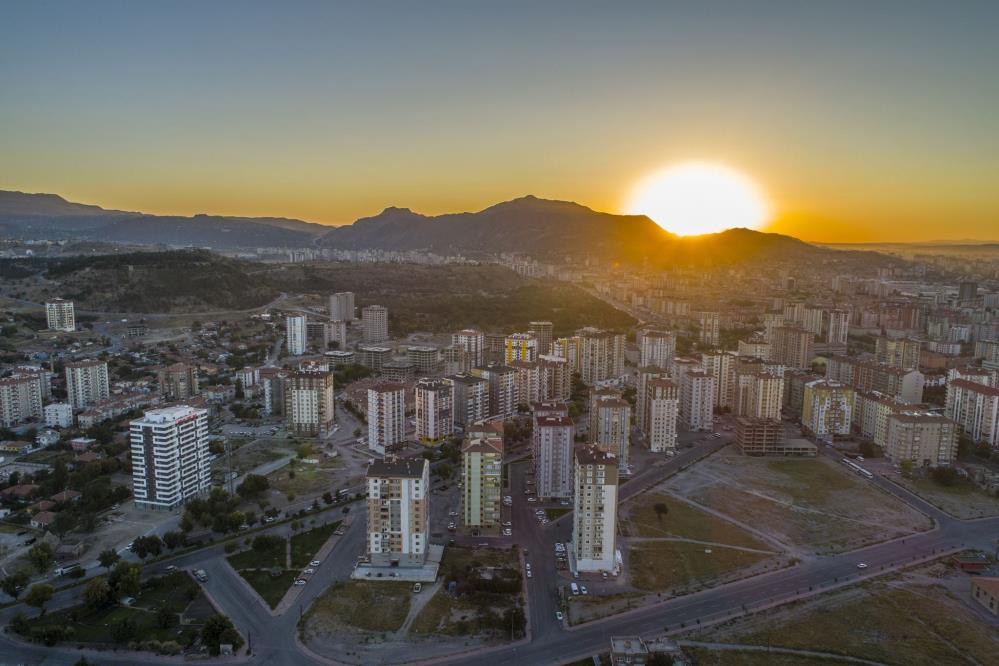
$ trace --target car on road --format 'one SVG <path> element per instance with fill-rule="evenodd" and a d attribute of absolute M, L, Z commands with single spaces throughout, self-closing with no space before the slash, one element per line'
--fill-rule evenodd
<path fill-rule="evenodd" d="M 503 535 L 506 536 L 512 536 L 512 531 L 510 528 L 506 528 L 504 529 L 503 530 Z"/>
<path fill-rule="evenodd" d="M 268 516 L 264 518 L 264 522 L 267 523 L 272 523 L 276 520 L 275 518 L 271 516 Z"/>
<path fill-rule="evenodd" d="M 528 497 L 528 502 L 529 502 L 533 503 L 537 501 L 537 498 L 532 496 L 533 497 Z"/>
<path fill-rule="evenodd" d="M 303 574 L 310 575 L 314 574 L 316 569 L 312 568 L 308 568 L 304 569 Z"/>
<path fill-rule="evenodd" d="M 299 578 L 294 583 L 295 586 L 302 586 L 306 585 L 307 581 L 303 579 Z"/>
<path fill-rule="evenodd" d="M 174 571 L 177 569 L 176 565 L 168 565 L 165 569 L 164 571 L 169 573 Z"/>
<path fill-rule="evenodd" d="M 587 595 L 588 593 L 588 591 L 585 585 L 581 585 L 580 588 L 580 593 L 583 595 Z"/>
<path fill-rule="evenodd" d="M 528 579 L 532 578 L 532 572 L 529 570 L 526 571 L 526 576 Z"/>
<path fill-rule="evenodd" d="M 309 563 L 310 568 L 311 567 L 316 567 L 320 566 L 321 562 L 322 561 L 316 560 L 314 560 Z"/>
<path fill-rule="evenodd" d="M 866 563 L 862 562 L 857 564 L 857 568 L 860 569 L 864 569 L 868 568 L 869 565 Z"/>
<path fill-rule="evenodd" d="M 416 583 L 415 583 L 412 589 L 413 594 L 414 593 L 420 593 L 422 589 L 422 584 L 418 582 Z"/>
<path fill-rule="evenodd" d="M 555 616 L 557 621 L 562 621 L 564 617 L 563 613 L 560 611 L 556 611 Z"/>
<path fill-rule="evenodd" d="M 502 523 L 502 526 L 507 527 L 512 527 L 512 522 L 508 521 L 506 521 Z"/>

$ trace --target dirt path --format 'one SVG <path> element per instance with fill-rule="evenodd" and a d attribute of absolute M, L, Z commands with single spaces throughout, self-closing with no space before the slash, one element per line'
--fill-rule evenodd
<path fill-rule="evenodd" d="M 413 622 L 422 610 L 436 594 L 443 584 L 443 578 L 439 578 L 432 587 L 423 589 L 420 594 L 416 595 L 410 605 L 409 612 L 405 620 L 398 630 L 394 634 L 395 638 L 402 639 L 406 637 Z"/>
<path fill-rule="evenodd" d="M 883 662 L 870 660 L 838 654 L 819 651 L 739 644 L 717 643 L 684 640 L 679 640 L 678 644 L 684 647 L 695 647 L 719 651 L 762 652 L 795 656 L 811 657 L 872 666 L 889 666 Z"/>

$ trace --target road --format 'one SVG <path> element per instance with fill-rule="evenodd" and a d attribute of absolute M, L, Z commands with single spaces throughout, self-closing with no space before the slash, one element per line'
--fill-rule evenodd
<path fill-rule="evenodd" d="M 606 650 L 610 636 L 624 634 L 650 636 L 708 623 L 821 593 L 969 546 L 991 550 L 999 533 L 999 517 L 965 522 L 953 518 L 881 476 L 871 482 L 933 518 L 937 526 L 928 532 L 842 554 L 808 559 L 794 566 L 640 608 L 568 629 L 555 619 L 558 584 L 568 579 L 556 577 L 553 543 L 567 540 L 571 521 L 567 515 L 540 529 L 533 515 L 535 504 L 526 501 L 524 474 L 512 474 L 510 493 L 514 498 L 514 541 L 525 547 L 534 575 L 527 582 L 531 641 L 434 661 L 449 664 L 560 664 Z M 299 615 L 334 582 L 348 579 L 355 558 L 364 551 L 365 519 L 363 504 L 354 504 L 352 525 L 288 611 L 276 617 L 262 605 L 224 561 L 221 545 L 177 558 L 177 566 L 206 569 L 210 576 L 205 588 L 248 638 L 254 651 L 249 663 L 285 665 L 332 663 L 339 656 L 346 663 L 353 663 L 347 655 L 325 655 L 322 662 L 302 650 L 295 640 Z M 726 443 L 723 439 L 710 441 L 642 471 L 620 488 L 622 501 Z M 0 636 L 0 652 L 6 661 L 29 664 L 72 664 L 80 654 L 79 650 L 22 645 Z M 103 663 L 134 663 L 135 657 L 100 652 L 92 657 Z M 58 593 L 52 608 L 73 602 L 74 590 Z M 11 607 L 0 612 L 0 620 L 7 622 L 21 607 Z M 838 459 L 840 455 L 828 450 L 822 454 Z M 869 565 L 863 571 L 856 566 L 861 563 Z M 280 526 L 279 534 L 291 527 Z"/>

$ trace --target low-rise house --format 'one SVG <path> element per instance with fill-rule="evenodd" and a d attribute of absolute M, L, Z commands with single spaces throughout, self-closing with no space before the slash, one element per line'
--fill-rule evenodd
<path fill-rule="evenodd" d="M 78 491 L 67 489 L 55 494 L 50 497 L 50 500 L 56 503 L 70 503 L 79 501 L 82 496 L 82 493 Z"/>
<path fill-rule="evenodd" d="M 992 615 L 999 617 L 999 577 L 983 577 L 973 579 L 971 583 L 971 595 L 972 599 L 983 607 Z"/>
<path fill-rule="evenodd" d="M 48 511 L 42 511 L 32 516 L 30 523 L 31 527 L 38 529 L 47 529 L 54 521 L 56 517 L 55 513 Z"/>
<path fill-rule="evenodd" d="M 55 507 L 56 502 L 49 499 L 43 499 L 29 506 L 27 510 L 29 514 L 34 515 L 42 512 L 49 511 Z"/>
<path fill-rule="evenodd" d="M 0 491 L 0 497 L 7 499 L 28 499 L 38 491 L 39 486 L 32 484 L 19 484 Z"/>
<path fill-rule="evenodd" d="M 96 440 L 92 438 L 82 437 L 72 439 L 69 443 L 72 450 L 76 452 L 84 452 L 91 446 L 96 443 Z"/>

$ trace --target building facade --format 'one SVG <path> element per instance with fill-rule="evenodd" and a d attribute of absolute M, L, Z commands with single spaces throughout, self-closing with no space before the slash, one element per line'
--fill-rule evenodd
<path fill-rule="evenodd" d="M 332 372 L 317 368 L 313 370 L 299 370 L 289 373 L 283 380 L 282 396 L 284 401 L 283 412 L 287 429 L 292 435 L 307 437 L 327 437 L 332 433 L 335 419 L 335 404 L 334 377 Z"/>
<path fill-rule="evenodd" d="M 107 363 L 96 359 L 65 363 L 66 385 L 69 403 L 76 409 L 83 409 L 89 406 L 108 400 L 110 396 L 109 376 Z"/>
<path fill-rule="evenodd" d="M 374 343 L 386 341 L 389 337 L 388 328 L 388 309 L 380 305 L 370 305 L 363 308 L 361 318 L 363 329 L 363 341 L 366 343 Z"/>
<path fill-rule="evenodd" d="M 190 499 L 206 492 L 210 489 L 212 456 L 208 446 L 208 410 L 182 405 L 146 412 L 143 418 L 130 422 L 131 455 L 134 499 L 137 506 L 149 509 L 174 510 Z"/>
<path fill-rule="evenodd" d="M 471 527 L 495 527 L 499 525 L 501 517 L 502 476 L 504 445 L 502 436 L 466 437 L 461 448 L 463 476 L 463 509 L 464 525 Z"/>
<path fill-rule="evenodd" d="M 424 459 L 401 459 L 391 458 L 375 462 L 369 465 L 366 478 L 367 492 L 367 553 L 371 564 L 378 566 L 422 566 L 426 561 L 429 538 L 429 517 L 430 473 L 429 462 Z"/>
<path fill-rule="evenodd" d="M 616 528 L 618 490 L 618 466 L 616 456 L 595 446 L 581 446 L 576 449 L 574 469 L 574 508 L 572 542 L 574 557 L 572 561 L 575 572 L 617 572 L 617 555 Z"/>
<path fill-rule="evenodd" d="M 384 382 L 368 389 L 367 396 L 367 410 L 368 446 L 369 450 L 382 455 L 392 447 L 405 441 L 405 387 L 401 384 L 390 382 Z"/>

